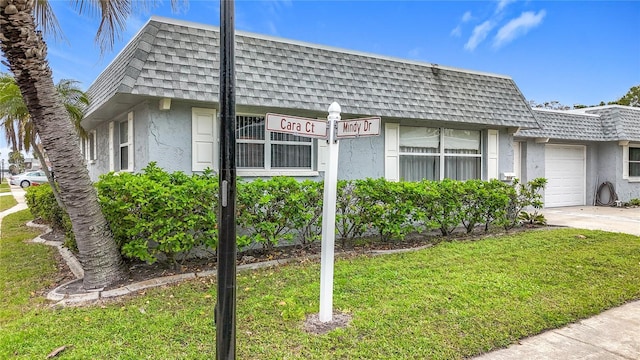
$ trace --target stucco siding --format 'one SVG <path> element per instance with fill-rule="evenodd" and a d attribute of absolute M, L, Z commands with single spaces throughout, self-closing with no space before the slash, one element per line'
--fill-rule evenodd
<path fill-rule="evenodd" d="M 535 143 L 532 139 L 526 142 L 526 153 L 525 160 L 522 165 L 523 172 L 527 175 L 525 177 L 523 173 L 523 177 L 522 182 L 527 182 L 540 177 L 545 177 L 545 166 L 544 162 L 545 158 L 544 144 Z"/>
<path fill-rule="evenodd" d="M 600 162 L 600 143 L 591 143 L 587 145 L 586 152 L 586 205 L 593 205 L 595 198 L 595 192 L 599 176 L 600 168 L 599 164 Z"/>
<path fill-rule="evenodd" d="M 503 129 L 499 131 L 499 152 L 498 163 L 499 179 L 502 179 L 503 174 L 507 172 L 514 172 L 514 161 L 513 136 Z M 484 157 L 486 160 L 486 155 Z M 484 168 L 486 169 L 486 165 Z"/>
<path fill-rule="evenodd" d="M 340 143 L 338 169 L 338 178 L 347 180 L 368 178 L 377 178 L 384 177 L 384 124 L 381 124 L 381 136 L 352 139 L 344 139 L 339 141 Z"/>
<path fill-rule="evenodd" d="M 169 111 L 159 111 L 156 101 L 150 105 L 148 128 L 148 139 L 149 159 L 156 162 L 161 167 L 169 172 L 180 171 L 187 173 L 192 173 L 191 141 L 192 135 L 191 131 L 192 123 L 191 117 L 192 111 L 192 106 L 174 101 Z"/>
<path fill-rule="evenodd" d="M 140 172 L 150 162 L 149 149 L 149 102 L 144 102 L 132 108 L 134 116 L 133 124 L 134 130 L 134 165 L 133 172 Z"/>
<path fill-rule="evenodd" d="M 95 128 L 96 134 L 96 160 L 89 163 L 87 165 L 90 177 L 93 182 L 97 181 L 100 175 L 109 172 L 109 160 L 108 123 L 105 123 Z"/>
<path fill-rule="evenodd" d="M 599 184 L 605 181 L 609 181 L 614 185 L 614 189 L 621 201 L 626 202 L 634 198 L 640 198 L 640 182 L 629 181 L 628 179 L 623 179 L 623 147 L 614 142 L 600 144 L 600 151 L 601 159 L 598 164 Z"/>

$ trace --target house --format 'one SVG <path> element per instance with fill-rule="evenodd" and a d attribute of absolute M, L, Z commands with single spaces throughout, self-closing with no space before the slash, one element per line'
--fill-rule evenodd
<path fill-rule="evenodd" d="M 506 76 L 463 70 L 432 64 L 374 55 L 243 32 L 236 32 L 236 122 L 238 175 L 244 178 L 280 175 L 288 175 L 300 178 L 321 179 L 326 163 L 326 141 L 270 132 L 265 129 L 265 113 L 275 113 L 312 118 L 326 119 L 328 106 L 335 101 L 341 105 L 343 119 L 378 116 L 382 119 L 381 136 L 341 140 L 338 177 L 344 179 L 385 177 L 390 180 L 497 178 L 513 172 L 513 134 L 519 129 L 539 128 L 537 121 L 524 97 L 512 79 Z M 168 171 L 199 172 L 207 168 L 218 169 L 219 28 L 212 26 L 158 17 L 152 17 L 88 89 L 92 102 L 82 123 L 90 135 L 86 144 L 87 164 L 92 180 L 109 171 L 139 171 L 152 161 Z"/>
<path fill-rule="evenodd" d="M 619 199 L 626 202 L 634 198 L 640 198 L 640 108 L 616 105 L 610 105 L 565 111 L 533 109 L 534 114 L 542 128 L 537 129 L 520 130 L 515 134 L 514 153 L 514 170 L 517 176 L 525 181 L 539 177 L 545 177 L 548 181 L 544 196 L 545 206 L 549 207 L 593 204 L 596 192 L 602 183 L 610 182 Z M 610 197 L 608 186 L 601 197 L 607 201 Z"/>

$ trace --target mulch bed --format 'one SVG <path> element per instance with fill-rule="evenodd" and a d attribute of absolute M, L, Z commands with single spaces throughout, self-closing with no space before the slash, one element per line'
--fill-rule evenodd
<path fill-rule="evenodd" d="M 371 253 L 377 251 L 393 250 L 414 248 L 438 243 L 442 241 L 448 241 L 475 240 L 491 236 L 528 230 L 532 228 L 545 228 L 538 226 L 517 228 L 507 231 L 501 230 L 486 232 L 469 235 L 462 233 L 457 233 L 445 238 L 436 233 L 426 234 L 410 234 L 402 241 L 396 241 L 385 243 L 374 241 L 375 237 L 362 239 L 359 245 L 343 248 L 337 239 L 336 244 L 336 255 L 348 253 L 358 255 Z M 109 286 L 106 290 L 114 289 L 133 283 L 160 277 L 189 273 L 201 272 L 216 269 L 216 255 L 212 252 L 208 258 L 191 258 L 174 265 L 163 262 L 157 262 L 150 264 L 136 260 L 126 259 L 125 264 L 128 270 L 128 277 Z M 258 249 L 250 250 L 238 253 L 237 260 L 237 265 L 256 263 L 275 260 L 298 258 L 302 259 L 319 255 L 321 251 L 320 241 L 304 247 L 298 246 L 287 246 L 279 247 L 272 251 L 268 252 Z M 59 272 L 52 289 L 62 284 L 75 279 L 75 277 L 59 254 L 55 251 L 55 256 L 57 260 Z M 64 232 L 54 230 L 48 234 L 40 236 L 46 240 L 57 241 L 64 241 Z"/>

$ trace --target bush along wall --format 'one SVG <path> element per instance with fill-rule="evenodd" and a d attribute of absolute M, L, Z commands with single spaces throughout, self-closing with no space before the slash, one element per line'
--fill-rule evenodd
<path fill-rule="evenodd" d="M 40 219 L 54 229 L 63 231 L 65 235 L 64 245 L 73 250 L 77 250 L 75 239 L 70 220 L 66 212 L 59 207 L 52 190 L 49 184 L 43 184 L 38 186 L 31 186 L 26 189 L 25 200 L 31 213 L 36 219 Z"/>
<path fill-rule="evenodd" d="M 410 182 L 391 182 L 384 179 L 368 179 L 338 182 L 336 213 L 336 237 L 343 248 L 351 247 L 365 235 L 374 235 L 374 241 L 390 242 L 402 240 L 409 233 L 438 231 L 445 237 L 460 229 L 467 233 L 487 231 L 492 225 L 511 229 L 521 223 L 523 210 L 527 208 L 540 208 L 542 204 L 540 193 L 547 181 L 541 178 L 524 184 L 516 182 L 512 185 L 496 180 L 486 181 L 477 180 L 459 181 L 454 180 Z M 151 162 L 141 173 L 110 173 L 102 176 L 96 185 L 101 206 L 124 256 L 152 263 L 159 259 L 174 262 L 196 248 L 206 247 L 215 251 L 217 245 L 218 177 L 207 171 L 203 174 L 186 175 L 180 172 L 168 173 Z M 294 244 L 308 246 L 321 239 L 323 182 L 298 181 L 290 177 L 273 177 L 248 181 L 239 180 L 237 186 L 237 220 L 238 230 L 237 245 L 240 250 L 250 247 L 268 252 L 281 245 Z M 51 223 L 66 227 L 50 189 L 42 186 L 28 191 L 27 200 L 33 215 Z"/>
<path fill-rule="evenodd" d="M 115 238 L 125 256 L 155 263 L 160 253 L 170 262 L 175 262 L 177 256 L 187 254 L 198 246 L 217 248 L 217 238 L 218 178 L 209 172 L 199 175 L 186 175 L 180 171 L 170 174 L 151 163 L 139 174 L 123 173 L 110 173 L 102 176 L 97 184 L 100 203 Z"/>

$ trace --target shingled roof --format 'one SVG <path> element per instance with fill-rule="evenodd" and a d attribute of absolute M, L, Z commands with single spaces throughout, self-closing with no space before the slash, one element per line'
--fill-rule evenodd
<path fill-rule="evenodd" d="M 391 117 L 526 128 L 537 128 L 538 124 L 521 92 L 510 77 L 451 68 L 435 65 L 361 53 L 243 32 L 236 32 L 236 104 L 241 105 L 326 112 L 326 107 L 334 101 L 339 102 L 344 113 L 373 115 Z M 114 98 L 125 94 L 191 100 L 216 103 L 218 98 L 219 50 L 219 28 L 211 26 L 157 17 L 152 17 L 149 21 L 94 82 L 87 92 L 93 100 L 86 117 L 98 122 L 109 113 L 108 106 L 114 106 Z"/>
<path fill-rule="evenodd" d="M 608 105 L 610 106 L 605 106 L 582 109 L 578 111 L 583 111 L 588 114 L 598 114 L 603 120 L 603 127 L 608 130 L 605 134 L 609 140 L 621 140 L 640 141 L 640 108 L 636 107 L 623 106 L 619 105 Z"/>
<path fill-rule="evenodd" d="M 616 141 L 621 140 L 640 141 L 640 108 L 616 105 L 596 107 L 565 111 L 559 110 L 533 109 L 533 113 L 542 127 L 538 129 L 521 130 L 517 132 L 516 136 L 532 138 L 549 138 L 561 140 L 596 141 Z"/>

